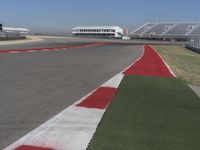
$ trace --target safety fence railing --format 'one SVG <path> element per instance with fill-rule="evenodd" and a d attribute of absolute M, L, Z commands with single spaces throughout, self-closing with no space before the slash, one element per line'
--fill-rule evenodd
<path fill-rule="evenodd" d="M 189 38 L 188 42 L 186 42 L 185 46 L 190 49 L 192 50 L 200 53 L 200 37 L 195 37 L 193 38 Z"/>

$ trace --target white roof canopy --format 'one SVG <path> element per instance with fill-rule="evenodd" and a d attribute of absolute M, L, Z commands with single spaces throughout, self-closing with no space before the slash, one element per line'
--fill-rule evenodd
<path fill-rule="evenodd" d="M 19 28 L 7 27 L 3 27 L 3 30 L 7 31 L 5 30 L 10 31 L 18 31 L 25 32 L 29 32 L 29 30 L 25 28 Z"/>
<path fill-rule="evenodd" d="M 73 29 L 73 30 L 82 29 L 112 29 L 121 28 L 118 26 L 79 26 L 74 28 Z"/>

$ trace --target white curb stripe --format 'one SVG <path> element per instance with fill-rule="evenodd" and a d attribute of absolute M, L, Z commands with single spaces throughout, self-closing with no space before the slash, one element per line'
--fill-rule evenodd
<path fill-rule="evenodd" d="M 111 79 L 102 85 L 101 87 L 109 87 L 118 88 L 120 84 L 122 79 L 123 79 L 124 75 L 120 73 L 121 74 L 119 74 L 115 76 Z"/>
<path fill-rule="evenodd" d="M 54 148 L 57 150 L 84 150 L 86 149 L 91 138 L 95 131 L 97 126 L 101 119 L 105 111 L 106 110 L 90 109 L 79 107 L 71 106 L 58 115 L 41 126 L 22 138 L 12 145 L 9 147 L 5 149 L 8 150 L 12 150 L 22 145 L 28 145 L 40 147 Z"/>

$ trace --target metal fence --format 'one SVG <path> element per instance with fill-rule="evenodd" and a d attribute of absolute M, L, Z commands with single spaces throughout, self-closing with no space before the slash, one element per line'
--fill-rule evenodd
<path fill-rule="evenodd" d="M 186 47 L 192 50 L 200 53 L 200 37 L 196 37 L 194 38 L 190 38 L 186 44 Z"/>
<path fill-rule="evenodd" d="M 193 47 L 200 48 L 200 37 L 196 38 L 190 38 L 187 44 L 188 44 Z"/>

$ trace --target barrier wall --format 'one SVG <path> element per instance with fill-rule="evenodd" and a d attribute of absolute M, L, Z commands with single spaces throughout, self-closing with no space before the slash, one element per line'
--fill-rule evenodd
<path fill-rule="evenodd" d="M 13 40 L 23 40 L 27 38 L 25 37 L 0 37 L 0 41 L 4 41 Z"/>

